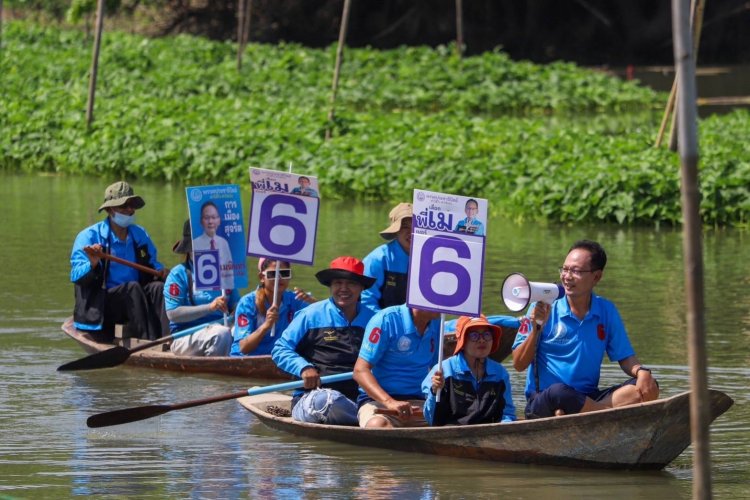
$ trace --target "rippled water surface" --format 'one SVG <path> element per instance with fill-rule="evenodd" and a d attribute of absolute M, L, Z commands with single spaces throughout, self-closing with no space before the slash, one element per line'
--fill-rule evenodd
<path fill-rule="evenodd" d="M 55 367 L 85 354 L 60 332 L 60 323 L 72 312 L 73 290 L 68 280 L 70 247 L 77 231 L 98 219 L 96 211 L 107 182 L 89 179 L 0 174 L 0 196 L 4 212 L 0 226 L 4 267 L 0 327 L 0 498 L 58 498 L 76 495 L 98 495 L 211 498 L 247 498 L 346 497 L 459 498 L 466 496 L 522 498 L 690 498 L 692 485 L 691 448 L 660 473 L 613 472 L 501 464 L 386 451 L 296 437 L 268 429 L 233 400 L 169 413 L 157 418 L 93 431 L 84 424 L 89 415 L 122 407 L 180 402 L 234 392 L 269 381 L 181 374 L 125 367 L 88 372 L 58 373 Z M 689 389 L 686 340 L 681 237 L 679 230 L 591 226 L 575 228 L 529 224 L 517 227 L 497 217 L 489 219 L 484 311 L 507 315 L 498 298 L 501 281 L 509 272 L 520 271 L 537 281 L 552 281 L 571 241 L 585 236 L 603 242 L 611 260 L 598 292 L 617 302 L 639 356 L 656 372 L 665 396 Z M 733 229 L 705 233 L 706 314 L 710 388 L 725 391 L 736 404 L 712 425 L 711 440 L 713 490 L 716 498 L 750 497 L 750 406 L 745 389 L 750 378 L 750 234 Z M 314 281 L 313 273 L 339 254 L 363 256 L 377 243 L 389 206 L 323 201 L 315 268 L 295 267 L 295 283 L 325 297 L 325 290 Z M 140 222 L 152 233 L 166 265 L 176 265 L 178 258 L 167 251 L 180 234 L 186 206 L 183 189 L 155 184 L 135 183 L 136 192 L 146 198 L 147 206 L 137 214 Z M 620 381 L 620 368 L 605 361 L 603 383 Z M 522 408 L 523 376 L 511 373 L 517 407 Z"/>

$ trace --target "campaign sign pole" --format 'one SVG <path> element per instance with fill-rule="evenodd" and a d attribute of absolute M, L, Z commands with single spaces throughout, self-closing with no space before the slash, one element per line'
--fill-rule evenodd
<path fill-rule="evenodd" d="M 249 217 L 247 249 L 247 255 L 309 265 L 313 265 L 320 201 L 317 177 L 251 167 L 249 172 L 252 188 L 252 199 Z M 274 288 L 274 303 L 276 303 L 276 292 L 278 288 L 278 276 Z M 275 324 L 270 335 L 275 335 Z"/>
<path fill-rule="evenodd" d="M 478 316 L 481 312 L 486 226 L 488 202 L 482 199 L 414 189 L 413 204 L 412 245 L 409 260 L 407 306 L 441 313 L 441 329 L 439 343 L 439 366 L 442 371 L 443 329 L 445 314 Z"/>

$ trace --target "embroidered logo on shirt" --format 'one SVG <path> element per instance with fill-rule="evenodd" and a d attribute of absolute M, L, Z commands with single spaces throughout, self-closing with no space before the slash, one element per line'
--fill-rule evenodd
<path fill-rule="evenodd" d="M 242 328 L 248 326 L 249 322 L 248 318 L 246 314 L 240 314 L 237 319 L 237 325 Z"/>
<path fill-rule="evenodd" d="M 411 338 L 410 340 L 407 336 L 403 336 L 398 339 L 397 346 L 398 350 L 404 352 L 402 351 L 407 351 L 410 349 L 411 345 Z"/>
<path fill-rule="evenodd" d="M 172 283 L 169 288 L 169 294 L 174 297 L 176 297 L 180 295 L 180 288 L 178 284 L 176 283 Z"/>
<path fill-rule="evenodd" d="M 603 324 L 599 324 L 597 327 L 597 335 L 600 340 L 605 340 L 606 336 L 605 329 Z"/>

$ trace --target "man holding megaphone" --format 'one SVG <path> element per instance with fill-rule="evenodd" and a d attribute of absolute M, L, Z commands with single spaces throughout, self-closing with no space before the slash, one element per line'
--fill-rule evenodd
<path fill-rule="evenodd" d="M 650 370 L 639 362 L 631 345 L 618 310 L 613 303 L 593 293 L 593 288 L 601 279 L 607 259 L 605 251 L 599 243 L 587 240 L 579 240 L 571 248 L 559 273 L 565 297 L 553 301 L 540 298 L 531 306 L 518 331 L 513 347 L 513 365 L 519 372 L 528 369 L 525 393 L 527 401 L 526 418 L 536 418 L 592 411 L 655 400 L 660 392 Z M 600 390 L 598 386 L 602 359 L 605 351 L 611 361 L 617 361 L 630 379 L 622 384 Z M 532 293 L 540 293 L 538 284 L 530 283 Z M 523 287 L 523 283 L 515 283 L 514 288 Z"/>

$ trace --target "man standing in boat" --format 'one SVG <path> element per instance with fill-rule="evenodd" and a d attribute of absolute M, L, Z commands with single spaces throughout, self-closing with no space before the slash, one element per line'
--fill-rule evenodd
<path fill-rule="evenodd" d="M 395 427 L 427 425 L 423 417 L 412 416 L 413 406 L 420 408 L 424 402 L 421 386 L 422 381 L 437 362 L 440 330 L 439 313 L 409 307 L 405 304 L 384 309 L 377 313 L 367 325 L 366 334 L 354 370 L 354 378 L 361 387 L 358 402 L 360 406 L 358 415 L 360 427 Z M 384 409 L 395 415 L 378 413 Z"/>
<path fill-rule="evenodd" d="M 316 302 L 299 311 L 272 348 L 272 358 L 279 368 L 304 380 L 304 390 L 295 391 L 292 401 L 292 417 L 298 421 L 339 425 L 357 425 L 357 407 L 354 402 L 358 394 L 358 388 L 353 380 L 338 382 L 320 389 L 320 376 L 350 372 L 357 359 L 365 328 L 375 311 L 359 302 L 362 291 L 373 284 L 374 279 L 365 275 L 363 263 L 354 257 L 345 256 L 333 259 L 329 268 L 318 272 L 315 276 L 321 284 L 330 288 L 331 296 L 328 300 Z"/>
<path fill-rule="evenodd" d="M 382 309 L 390 306 L 404 304 L 406 300 L 408 263 L 411 246 L 412 216 L 412 203 L 400 203 L 393 208 L 389 214 L 390 226 L 380 232 L 380 236 L 389 242 L 376 248 L 363 259 L 366 274 L 375 278 L 375 284 L 363 292 L 362 297 L 363 303 L 377 309 Z"/>
<path fill-rule="evenodd" d="M 77 329 L 89 332 L 102 332 L 102 340 L 112 339 L 114 331 L 114 325 L 128 323 L 130 331 L 141 337 L 153 340 L 169 333 L 169 324 L 164 307 L 163 284 L 167 271 L 157 259 L 157 250 L 149 235 L 141 226 L 135 225 L 135 211 L 145 205 L 144 199 L 134 194 L 133 190 L 127 182 L 118 182 L 109 186 L 105 192 L 104 203 L 98 208 L 107 212 L 107 218 L 81 231 L 76 237 L 70 257 L 71 267 L 70 279 L 75 285 L 75 300 L 74 321 Z M 106 258 L 107 254 L 130 262 L 153 269 L 154 273 L 148 273 Z"/>
<path fill-rule="evenodd" d="M 599 243 L 587 240 L 580 240 L 573 244 L 560 270 L 560 278 L 565 291 L 565 297 L 554 302 L 551 306 L 541 301 L 531 305 L 526 318 L 522 323 L 513 346 L 513 363 L 517 371 L 528 369 L 525 394 L 527 399 L 526 418 L 536 418 L 592 411 L 655 400 L 660 392 L 650 370 L 639 362 L 631 345 L 618 310 L 611 302 L 593 293 L 593 288 L 601 280 L 607 260 L 606 253 Z M 624 383 L 600 390 L 598 386 L 602 359 L 605 351 L 611 361 L 617 361 L 624 372 L 631 378 Z"/>

